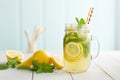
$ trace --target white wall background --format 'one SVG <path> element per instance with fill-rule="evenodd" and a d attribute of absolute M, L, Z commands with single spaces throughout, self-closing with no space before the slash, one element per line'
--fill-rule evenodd
<path fill-rule="evenodd" d="M 120 49 L 120 43 L 116 43 L 116 41 L 120 40 L 120 37 L 115 35 L 118 34 L 119 34 L 120 31 L 117 29 L 120 27 L 117 27 L 117 18 L 116 16 L 117 12 L 116 5 L 117 7 L 116 0 L 0 0 L 0 50 L 4 50 L 11 49 L 26 51 L 27 49 L 27 42 L 24 31 L 26 29 L 28 29 L 32 37 L 33 30 L 35 25 L 40 25 L 44 30 L 45 31 L 41 34 L 37 44 L 38 44 L 37 49 L 45 49 L 52 52 L 62 52 L 63 40 L 64 33 L 65 23 L 75 23 L 75 17 L 79 17 L 80 18 L 82 17 L 86 19 L 90 6 L 95 8 L 90 24 L 91 32 L 94 36 L 96 36 L 100 42 L 101 48 L 101 50 L 111 50 Z"/>
<path fill-rule="evenodd" d="M 116 41 L 115 46 L 116 44 L 116 49 L 120 49 L 120 0 L 117 0 L 117 10 L 116 14 L 117 22 L 116 35 Z"/>

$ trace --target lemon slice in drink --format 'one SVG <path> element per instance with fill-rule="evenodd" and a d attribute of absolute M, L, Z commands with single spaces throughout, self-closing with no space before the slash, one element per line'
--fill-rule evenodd
<path fill-rule="evenodd" d="M 54 66 L 58 69 L 63 69 L 64 65 L 63 64 L 63 58 L 61 56 L 55 55 L 53 56 L 52 57 Z"/>
<path fill-rule="evenodd" d="M 24 55 L 20 52 L 12 50 L 7 50 L 6 53 L 7 60 L 9 60 L 13 58 L 18 57 L 18 61 L 21 61 L 24 57 Z"/>
<path fill-rule="evenodd" d="M 74 42 L 71 42 L 67 44 L 66 47 L 66 53 L 69 57 L 73 57 L 73 58 L 77 57 L 81 55 L 82 52 L 83 54 L 83 49 L 82 45 Z"/>

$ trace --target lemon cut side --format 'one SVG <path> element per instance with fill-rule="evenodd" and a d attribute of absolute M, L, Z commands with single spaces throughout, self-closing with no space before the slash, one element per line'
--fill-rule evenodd
<path fill-rule="evenodd" d="M 6 53 L 7 60 L 9 60 L 13 58 L 18 57 L 18 61 L 21 61 L 24 57 L 24 55 L 20 52 L 12 50 L 7 50 Z"/>
<path fill-rule="evenodd" d="M 74 42 L 71 42 L 67 44 L 66 47 L 66 54 L 69 56 L 74 58 L 75 57 L 79 56 L 83 51 L 82 45 L 79 44 Z"/>

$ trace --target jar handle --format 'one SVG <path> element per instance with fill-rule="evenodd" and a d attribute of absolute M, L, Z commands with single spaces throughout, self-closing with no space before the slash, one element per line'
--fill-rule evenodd
<path fill-rule="evenodd" d="M 96 41 L 97 45 L 97 48 L 96 55 L 92 56 L 94 55 L 91 56 L 91 60 L 95 59 L 99 56 L 100 48 L 100 44 L 98 39 L 93 36 L 91 36 L 91 41 L 94 41 L 92 40 Z"/>

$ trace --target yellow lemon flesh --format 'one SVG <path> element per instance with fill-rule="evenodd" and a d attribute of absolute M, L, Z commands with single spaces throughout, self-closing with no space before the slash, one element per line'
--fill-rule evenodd
<path fill-rule="evenodd" d="M 63 58 L 61 56 L 55 55 L 56 56 L 52 56 L 54 66 L 58 69 L 63 69 L 64 65 L 63 64 Z"/>
<path fill-rule="evenodd" d="M 82 55 L 83 57 L 83 48 L 81 44 L 73 42 L 69 42 L 71 43 L 66 44 L 64 56 L 66 60 L 70 61 L 74 61 L 79 60 Z"/>
<path fill-rule="evenodd" d="M 80 48 L 78 44 L 73 42 L 69 43 L 66 47 L 66 51 L 68 55 L 68 56 L 73 57 L 77 57 L 78 56 L 80 52 Z"/>
<path fill-rule="evenodd" d="M 32 64 L 32 60 L 36 60 L 39 65 L 40 63 L 44 62 L 48 64 L 51 64 L 52 60 L 51 58 L 47 53 L 47 51 L 43 50 L 39 50 L 37 51 L 29 58 L 19 65 L 18 67 L 25 66 L 29 66 L 29 68 Z"/>
<path fill-rule="evenodd" d="M 20 52 L 12 50 L 7 50 L 6 53 L 7 60 L 9 60 L 13 58 L 18 57 L 18 61 L 21 61 L 24 57 L 24 55 Z"/>

